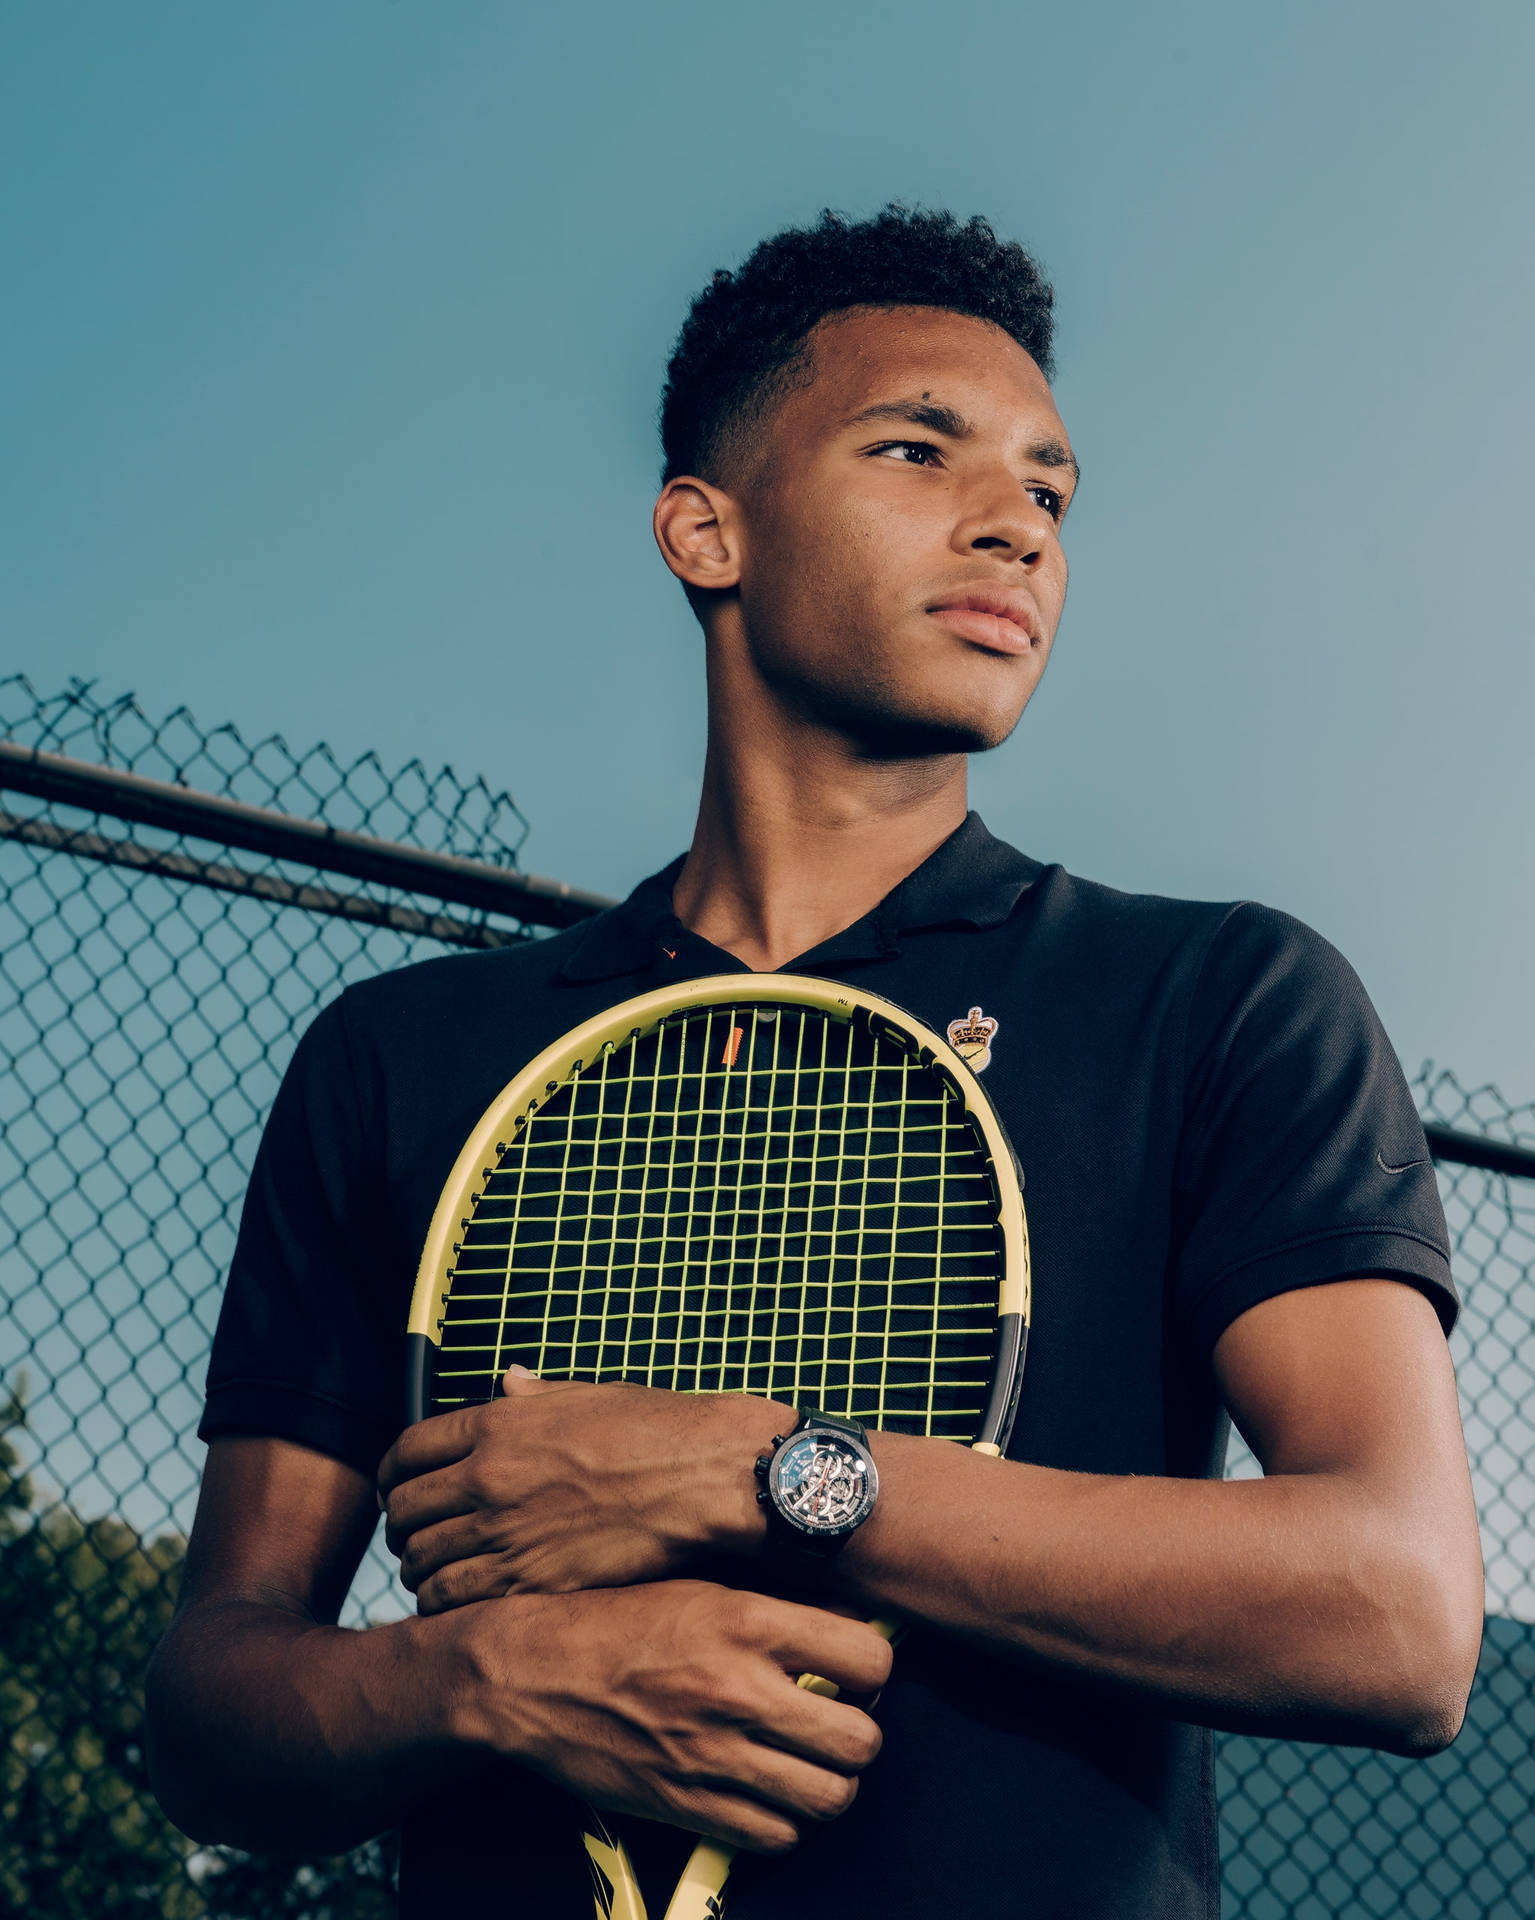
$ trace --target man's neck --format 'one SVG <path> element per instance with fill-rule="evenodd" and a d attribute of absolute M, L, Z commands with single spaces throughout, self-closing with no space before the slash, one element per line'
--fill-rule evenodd
<path fill-rule="evenodd" d="M 962 755 L 876 764 L 858 759 L 841 744 L 821 736 L 796 740 L 793 753 L 772 750 L 783 742 L 759 742 L 757 751 L 724 753 L 711 742 L 695 836 L 673 894 L 674 909 L 685 926 L 755 970 L 773 971 L 862 918 L 960 826 L 966 814 L 966 764 Z"/>

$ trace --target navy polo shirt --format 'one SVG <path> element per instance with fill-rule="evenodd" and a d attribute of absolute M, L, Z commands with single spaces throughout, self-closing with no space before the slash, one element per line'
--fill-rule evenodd
<path fill-rule="evenodd" d="M 1218 1474 L 1226 1434 L 1209 1357 L 1234 1318 L 1274 1294 L 1354 1276 L 1393 1276 L 1427 1294 L 1448 1330 L 1455 1311 L 1444 1222 L 1425 1138 L 1394 1054 L 1354 973 L 1324 939 L 1270 908 L 1126 895 L 1041 864 L 994 839 L 975 814 L 866 917 L 784 969 L 855 982 L 898 1002 L 939 1033 L 975 1007 L 998 1022 L 984 1079 L 1023 1168 L 1034 1271 L 1033 1323 L 1013 1456 L 1055 1467 L 1121 1475 Z M 254 1170 L 211 1361 L 202 1434 L 267 1433 L 340 1457 L 370 1476 L 403 1422 L 404 1332 L 416 1263 L 437 1194 L 471 1126 L 501 1087 L 541 1048 L 590 1015 L 663 982 L 746 969 L 677 922 L 670 903 L 680 860 L 593 921 L 544 941 L 428 962 L 351 987 L 315 1020 L 283 1081 Z M 904 1641 L 878 1711 L 886 1741 L 851 1810 L 778 1861 L 742 1860 L 729 1890 L 730 1920 L 845 1920 L 853 1913 L 965 1914 L 968 1920 L 1204 1920 L 1219 1909 L 1209 1735 L 1097 1690 L 918 1631 Z M 553 1785 L 504 1763 L 440 1803 L 427 1799 L 402 1838 L 401 1913 L 414 1920 L 492 1906 L 510 1920 L 589 1920 L 591 1904 L 572 1806 Z M 681 1836 L 643 1828 L 640 1850 L 665 1875 Z"/>

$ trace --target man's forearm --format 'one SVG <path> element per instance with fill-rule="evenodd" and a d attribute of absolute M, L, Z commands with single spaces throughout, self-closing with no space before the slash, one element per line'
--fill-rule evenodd
<path fill-rule="evenodd" d="M 1479 1592 L 1467 1609 L 1464 1566 L 1436 1551 L 1432 1533 L 1342 1474 L 1314 1473 L 1232 1483 L 1078 1474 L 996 1460 L 931 1441 L 883 1434 L 874 1438 L 882 1488 L 877 1512 L 839 1561 L 839 1582 L 866 1606 L 898 1610 L 987 1645 L 1132 1689 L 1178 1716 L 1210 1724 L 1417 1751 L 1442 1745 L 1455 1731 L 1476 1644 L 1466 1625 L 1480 1616 Z"/>
<path fill-rule="evenodd" d="M 180 1618 L 154 1656 L 148 1690 L 151 1771 L 157 1795 L 174 1821 L 194 1837 L 256 1850 L 301 1853 L 338 1853 L 395 1823 L 411 1802 L 484 1764 L 451 1726 L 462 1618 L 409 1619 L 361 1631 L 320 1624 L 279 1606 L 243 1599 L 202 1603 Z"/>

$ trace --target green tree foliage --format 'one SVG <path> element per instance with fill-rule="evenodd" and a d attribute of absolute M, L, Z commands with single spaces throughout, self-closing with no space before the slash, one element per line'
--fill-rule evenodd
<path fill-rule="evenodd" d="M 0 1395 L 0 1785 L 0 1912 L 42 1920 L 145 1920 L 386 1920 L 395 1912 L 389 1847 L 379 1841 L 337 1860 L 306 1862 L 256 1859 L 189 1841 L 164 1816 L 150 1791 L 145 1760 L 142 1680 L 151 1652 L 170 1621 L 185 1547 L 176 1534 L 146 1540 L 118 1518 L 82 1519 L 62 1503 L 44 1504 L 23 1464 L 24 1380 Z"/>

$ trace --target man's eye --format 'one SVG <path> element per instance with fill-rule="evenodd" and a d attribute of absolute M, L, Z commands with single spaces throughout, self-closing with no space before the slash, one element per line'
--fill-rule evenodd
<path fill-rule="evenodd" d="M 878 456 L 893 455 L 908 464 L 927 465 L 936 463 L 940 457 L 937 448 L 929 443 L 917 442 L 890 442 L 870 450 Z"/>
<path fill-rule="evenodd" d="M 1038 505 L 1056 521 L 1060 521 L 1063 511 L 1063 496 L 1053 488 L 1041 485 L 1032 485 L 1027 490 Z"/>

